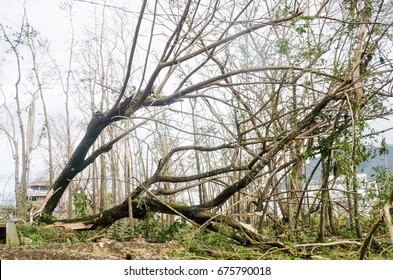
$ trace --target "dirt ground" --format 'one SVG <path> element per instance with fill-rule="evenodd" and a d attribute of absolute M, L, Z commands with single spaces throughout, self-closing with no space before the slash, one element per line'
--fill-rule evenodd
<path fill-rule="evenodd" d="M 119 260 L 130 259 L 145 260 L 159 260 L 171 259 L 174 254 L 179 253 L 179 250 L 184 250 L 176 242 L 162 243 L 151 243 L 139 238 L 128 242 L 119 242 L 114 240 L 102 239 L 96 242 L 92 243 L 64 244 L 53 244 L 40 247 L 22 246 L 10 248 L 5 245 L 0 245 L 0 259 L 3 260 Z"/>

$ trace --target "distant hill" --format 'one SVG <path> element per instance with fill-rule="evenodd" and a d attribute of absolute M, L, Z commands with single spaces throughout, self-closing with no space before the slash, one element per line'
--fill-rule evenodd
<path fill-rule="evenodd" d="M 359 168 L 359 172 L 364 173 L 366 173 L 369 177 L 377 172 L 372 168 L 378 168 L 382 170 L 386 168 L 393 172 L 393 145 L 388 145 L 388 147 L 389 153 L 385 155 L 379 156 L 374 157 L 376 158 L 372 158 L 367 161 L 362 163 Z"/>
<path fill-rule="evenodd" d="M 379 170 L 384 170 L 382 169 L 387 168 L 393 172 L 393 145 L 388 145 L 388 149 L 389 153 L 388 154 L 379 156 L 378 153 L 375 158 L 371 158 L 367 161 L 361 163 L 358 169 L 358 173 L 363 173 L 367 174 L 368 178 L 370 179 L 374 178 L 371 176 L 377 173 L 376 172 L 374 168 L 379 168 Z M 319 160 L 319 158 L 310 162 L 307 167 L 307 174 L 309 175 Z M 315 172 L 314 178 L 320 178 L 321 174 L 321 170 L 319 167 L 319 170 Z"/>

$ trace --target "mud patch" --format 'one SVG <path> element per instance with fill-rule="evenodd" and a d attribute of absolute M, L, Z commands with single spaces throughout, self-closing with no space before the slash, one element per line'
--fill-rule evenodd
<path fill-rule="evenodd" d="M 126 259 L 147 260 L 158 260 L 173 259 L 180 251 L 184 250 L 178 243 L 173 241 L 166 243 L 152 243 L 142 239 L 136 239 L 126 242 L 120 242 L 108 239 L 103 239 L 93 243 L 63 244 L 53 244 L 39 247 L 23 246 L 12 248 L 2 245 L 0 248 L 0 259 L 5 260 L 122 260 Z"/>

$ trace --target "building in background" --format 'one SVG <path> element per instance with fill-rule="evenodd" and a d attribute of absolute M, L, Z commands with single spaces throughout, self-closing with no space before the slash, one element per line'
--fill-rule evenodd
<path fill-rule="evenodd" d="M 49 190 L 50 186 L 48 181 L 38 181 L 36 182 L 32 182 L 29 186 L 27 192 L 27 201 L 30 202 L 32 207 L 34 208 L 38 208 L 44 201 Z"/>

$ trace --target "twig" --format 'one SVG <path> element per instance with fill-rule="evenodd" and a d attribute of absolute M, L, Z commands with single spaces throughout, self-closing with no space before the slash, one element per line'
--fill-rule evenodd
<path fill-rule="evenodd" d="M 309 247 L 327 247 L 341 245 L 354 245 L 361 246 L 362 244 L 362 242 L 355 241 L 349 240 L 340 240 L 338 241 L 326 243 L 312 243 L 300 244 L 295 246 L 296 248 Z"/>

